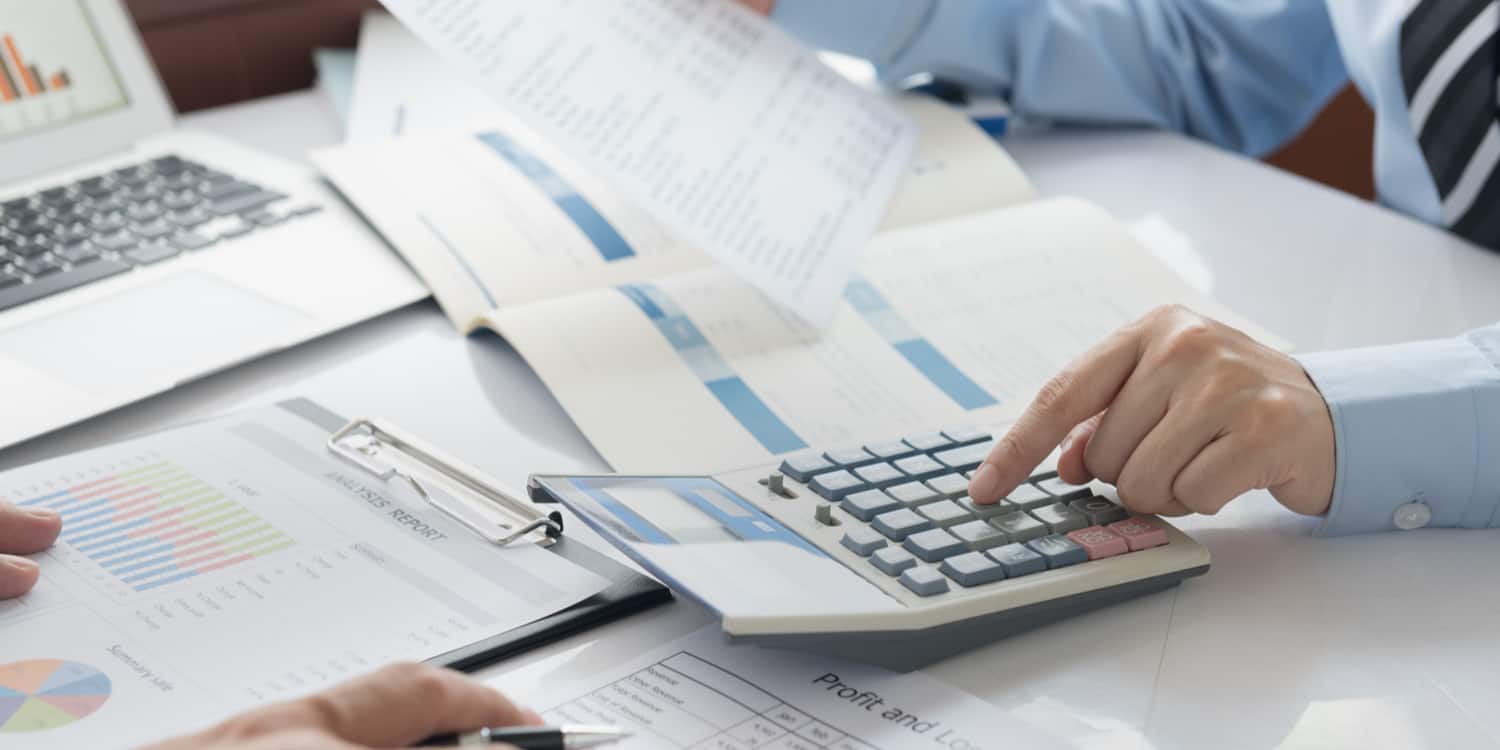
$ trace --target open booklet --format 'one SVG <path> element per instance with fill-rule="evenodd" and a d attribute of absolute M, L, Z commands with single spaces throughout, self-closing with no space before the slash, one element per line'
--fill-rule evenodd
<path fill-rule="evenodd" d="M 524 356 L 604 458 L 619 472 L 712 473 L 754 465 L 809 448 L 828 448 L 960 424 L 998 424 L 1017 414 L 1044 379 L 1095 340 L 1158 304 L 1180 302 L 1265 336 L 1191 288 L 1135 243 L 1125 228 L 1099 209 L 1072 199 L 1041 200 L 1005 153 L 967 119 L 928 99 L 899 99 L 921 129 L 917 158 L 826 331 L 813 328 L 682 241 L 519 124 L 490 122 L 484 129 L 340 148 L 315 154 L 315 161 L 427 281 L 459 330 L 494 329 Z"/>

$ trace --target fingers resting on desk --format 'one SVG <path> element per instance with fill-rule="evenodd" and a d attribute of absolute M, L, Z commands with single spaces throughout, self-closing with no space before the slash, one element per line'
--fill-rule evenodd
<path fill-rule="evenodd" d="M 40 570 L 36 563 L 21 556 L 41 552 L 53 544 L 61 530 L 61 521 L 57 512 L 45 509 L 22 508 L 6 503 L 0 503 L 0 600 L 23 595 L 36 584 Z"/>

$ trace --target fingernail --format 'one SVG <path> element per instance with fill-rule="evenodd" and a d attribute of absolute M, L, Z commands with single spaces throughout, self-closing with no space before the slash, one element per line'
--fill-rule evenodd
<path fill-rule="evenodd" d="M 983 463 L 972 478 L 969 488 L 971 496 L 977 501 L 986 502 L 992 499 L 996 494 L 1000 480 L 999 472 L 991 463 Z"/>
<path fill-rule="evenodd" d="M 25 514 L 39 520 L 48 521 L 55 521 L 60 518 L 60 514 L 55 510 L 43 508 L 25 509 Z"/>
<path fill-rule="evenodd" d="M 9 567 L 18 573 L 29 574 L 37 571 L 39 567 L 37 563 L 26 558 L 8 555 L 0 555 L 0 565 L 4 565 Z"/>

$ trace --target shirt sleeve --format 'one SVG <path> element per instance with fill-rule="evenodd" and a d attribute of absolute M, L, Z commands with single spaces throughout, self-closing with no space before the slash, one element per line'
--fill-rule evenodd
<path fill-rule="evenodd" d="M 1329 405 L 1335 431 L 1336 469 L 1334 496 L 1320 533 L 1331 536 L 1398 529 L 1395 518 L 1399 508 L 1409 512 L 1413 504 L 1425 506 L 1431 518 L 1424 526 L 1482 528 L 1500 525 L 1496 512 L 1500 491 L 1500 349 L 1499 324 L 1455 338 L 1381 347 L 1304 355 L 1299 359 Z"/>
<path fill-rule="evenodd" d="M 1018 115 L 1064 122 L 1148 125 L 1181 131 L 1241 152 L 1260 156 L 1299 132 L 1348 79 L 1328 11 L 1322 0 L 885 0 L 778 0 L 773 15 L 778 23 L 817 46 L 870 59 L 888 83 L 925 73 L 1004 97 Z"/>

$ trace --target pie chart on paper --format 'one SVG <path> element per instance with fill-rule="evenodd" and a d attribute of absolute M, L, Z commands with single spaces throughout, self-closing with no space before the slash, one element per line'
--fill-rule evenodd
<path fill-rule="evenodd" d="M 0 664 L 0 734 L 47 731 L 67 726 L 94 713 L 108 700 L 111 694 L 111 682 L 104 673 L 83 663 L 56 659 L 41 659 Z"/>

